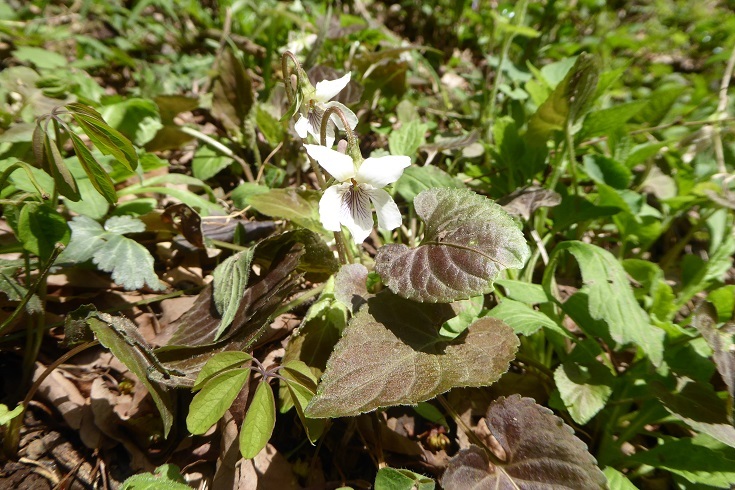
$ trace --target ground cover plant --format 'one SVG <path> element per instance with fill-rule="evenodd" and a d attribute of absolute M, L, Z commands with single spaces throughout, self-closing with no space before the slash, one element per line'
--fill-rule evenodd
<path fill-rule="evenodd" d="M 0 227 L 0 380 L 1 488 L 392 489 L 546 488 L 731 488 L 735 481 L 735 233 L 735 144 L 731 90 L 735 61 L 735 19 L 725 2 L 569 2 L 399 1 L 318 2 L 153 0 L 65 2 L 0 0 Z"/>

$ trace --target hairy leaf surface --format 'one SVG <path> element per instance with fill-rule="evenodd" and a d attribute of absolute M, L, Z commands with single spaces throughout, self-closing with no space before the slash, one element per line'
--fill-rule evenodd
<path fill-rule="evenodd" d="M 492 281 L 502 269 L 521 268 L 531 253 L 525 239 L 513 220 L 498 204 L 469 190 L 440 188 L 434 188 L 423 192 L 415 198 L 414 203 L 417 215 L 424 221 L 426 228 L 424 238 L 418 247 L 410 248 L 402 244 L 390 244 L 379 249 L 376 259 L 376 270 L 393 292 L 411 300 L 431 302 L 449 302 L 487 293 L 492 289 Z"/>

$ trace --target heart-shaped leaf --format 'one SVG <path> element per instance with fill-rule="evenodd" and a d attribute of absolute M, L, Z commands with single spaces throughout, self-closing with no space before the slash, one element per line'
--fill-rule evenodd
<path fill-rule="evenodd" d="M 472 324 L 462 335 L 450 341 L 440 335 L 439 330 L 444 322 L 456 315 L 448 304 L 424 305 L 404 299 L 385 291 L 367 302 L 349 324 L 330 358 L 316 395 L 305 410 L 306 416 L 320 418 L 350 416 L 387 406 L 413 404 L 429 399 L 454 387 L 491 385 L 506 371 L 516 352 L 519 342 L 512 329 L 497 319 L 483 318 Z"/>
<path fill-rule="evenodd" d="M 426 229 L 422 243 L 416 249 L 400 244 L 387 245 L 379 249 L 376 259 L 376 270 L 393 292 L 408 299 L 430 302 L 450 302 L 486 293 L 492 289 L 492 281 L 502 269 L 521 268 L 529 256 L 530 251 L 523 235 L 511 217 L 498 205 L 486 198 L 466 189 L 433 188 L 421 193 L 414 200 L 415 212 L 425 223 Z"/>
<path fill-rule="evenodd" d="M 583 442 L 573 435 L 573 431 L 548 409 L 536 404 L 532 399 L 514 395 L 507 398 L 501 397 L 490 405 L 485 420 L 492 434 L 505 452 L 504 462 L 490 462 L 485 452 L 476 446 L 460 451 L 450 462 L 441 480 L 442 486 L 448 490 L 472 488 L 477 490 L 492 489 L 575 489 L 586 490 L 607 488 L 607 480 Z"/>

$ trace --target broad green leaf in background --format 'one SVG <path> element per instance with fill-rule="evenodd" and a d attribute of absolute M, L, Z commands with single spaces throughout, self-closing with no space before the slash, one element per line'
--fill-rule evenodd
<path fill-rule="evenodd" d="M 51 255 L 57 243 L 67 244 L 70 239 L 70 230 L 65 218 L 49 205 L 32 202 L 28 202 L 21 207 L 18 223 L 18 238 L 23 245 L 24 249 L 36 255 L 46 261 Z"/>
<path fill-rule="evenodd" d="M 635 120 L 650 126 L 656 126 L 660 124 L 676 102 L 686 89 L 685 85 L 677 83 L 665 84 L 657 88 L 649 95 L 646 106 L 639 111 L 635 116 Z"/>
<path fill-rule="evenodd" d="M 460 189 L 465 187 L 461 181 L 437 167 L 431 166 L 417 167 L 419 166 L 412 166 L 405 169 L 402 175 L 394 185 L 395 192 L 399 194 L 405 201 L 412 202 L 417 195 L 425 190 L 439 187 L 456 188 Z"/>
<path fill-rule="evenodd" d="M 213 177 L 233 163 L 233 159 L 229 157 L 219 154 L 210 148 L 203 145 L 196 151 L 192 160 L 192 172 L 195 177 L 204 181 Z"/>
<path fill-rule="evenodd" d="M 611 368 L 598 361 L 597 357 L 603 354 L 597 342 L 589 339 L 576 345 L 572 352 L 554 372 L 554 380 L 563 402 L 573 420 L 583 426 L 604 408 L 613 391 L 615 377 Z"/>
<path fill-rule="evenodd" d="M 384 291 L 368 300 L 349 324 L 330 358 L 316 395 L 306 409 L 305 414 L 310 417 L 333 417 L 350 416 L 388 406 L 412 404 L 429 399 L 454 387 L 465 386 L 485 386 L 493 383 L 506 371 L 515 354 L 519 341 L 510 328 L 499 320 L 484 318 L 476 321 L 457 339 L 448 341 L 437 333 L 442 324 L 456 314 L 447 304 L 419 304 Z"/>
<path fill-rule="evenodd" d="M 521 268 L 529 256 L 530 251 L 523 235 L 511 217 L 494 202 L 469 190 L 438 188 L 425 191 L 418 195 L 414 201 L 416 213 L 425 223 L 424 238 L 419 246 L 412 249 L 402 244 L 390 244 L 379 249 L 376 259 L 376 270 L 391 290 L 404 297 L 418 301 L 439 302 L 450 302 L 486 293 L 492 289 L 492 281 L 501 270 L 508 268 Z"/>
<path fill-rule="evenodd" d="M 144 230 L 144 225 L 140 220 L 129 217 L 112 217 L 107 222 L 105 228 L 95 221 L 85 216 L 77 216 L 69 223 L 72 233 L 70 243 L 59 258 L 60 264 L 65 261 L 79 263 L 91 260 L 103 271 L 111 273 L 114 281 L 129 290 L 139 289 L 146 285 L 155 291 L 164 289 L 154 271 L 154 261 L 149 251 L 137 242 L 118 233 L 136 233 Z"/>
<path fill-rule="evenodd" d="M 193 434 L 204 434 L 221 418 L 230 407 L 249 378 L 251 373 L 250 369 L 242 368 L 226 371 L 209 379 L 203 387 L 194 397 L 189 407 L 189 412 L 186 420 L 187 430 Z"/>
<path fill-rule="evenodd" d="M 596 182 L 608 185 L 616 189 L 627 189 L 632 179 L 632 172 L 624 165 L 611 158 L 601 155 L 585 155 L 583 160 L 584 162 L 584 170 L 590 178 Z"/>
<path fill-rule="evenodd" d="M 318 210 L 320 197 L 320 193 L 316 191 L 291 188 L 272 189 L 267 192 L 250 195 L 247 201 L 255 210 L 267 216 L 289 220 L 297 225 L 317 233 L 327 234 L 321 224 Z"/>
<path fill-rule="evenodd" d="M 261 381 L 258 385 L 241 427 L 239 442 L 240 452 L 243 458 L 248 459 L 254 458 L 266 445 L 272 434 L 275 424 L 276 414 L 275 401 L 272 389 L 267 382 Z"/>
<path fill-rule="evenodd" d="M 399 129 L 392 131 L 388 138 L 389 147 L 391 155 L 404 155 L 409 156 L 414 163 L 415 163 L 419 147 L 426 142 L 425 136 L 428 126 L 418 120 L 412 120 L 403 124 Z"/>
<path fill-rule="evenodd" d="M 375 490 L 435 490 L 435 482 L 430 478 L 420 474 L 404 469 L 397 469 L 388 467 L 384 467 L 379 470 L 376 476 L 374 486 Z"/>
<path fill-rule="evenodd" d="M 253 258 L 254 248 L 249 248 L 233 255 L 216 267 L 213 273 L 213 299 L 218 312 L 223 316 L 218 328 L 214 340 L 217 340 L 232 322 L 239 307 L 240 302 L 247 287 L 251 263 Z"/>
<path fill-rule="evenodd" d="M 154 101 L 140 98 L 130 98 L 113 104 L 106 105 L 100 109 L 100 114 L 108 125 L 121 133 L 138 146 L 142 146 L 151 141 L 163 126 L 160 119 L 158 107 Z"/>
<path fill-rule="evenodd" d="M 522 302 L 507 298 L 505 298 L 495 307 L 488 314 L 487 316 L 501 320 L 512 328 L 516 334 L 529 336 L 533 334 L 543 327 L 570 338 L 570 334 L 545 314 Z"/>
<path fill-rule="evenodd" d="M 648 103 L 645 101 L 636 101 L 627 103 L 620 104 L 604 109 L 590 112 L 587 116 L 580 131 L 579 138 L 589 138 L 600 135 L 607 134 L 622 127 L 644 107 Z"/>
<path fill-rule="evenodd" d="M 489 430 L 504 450 L 506 457 L 501 464 L 491 463 L 483 450 L 474 445 L 462 450 L 452 458 L 440 482 L 446 489 L 468 489 L 532 488 L 540 490 L 550 490 L 558 488 L 593 489 L 607 489 L 607 480 L 583 442 L 574 436 L 573 430 L 565 424 L 548 409 L 537 404 L 532 399 L 515 395 L 508 397 L 501 397 L 490 405 L 485 420 Z"/>
<path fill-rule="evenodd" d="M 38 68 L 52 70 L 68 66 L 68 60 L 62 55 L 56 52 L 38 47 L 26 46 L 18 46 L 13 52 L 13 56 L 19 61 L 25 63 L 31 63 Z"/>
<path fill-rule="evenodd" d="M 567 241 L 559 244 L 552 253 L 549 264 L 545 272 L 543 281 L 547 294 L 552 295 L 551 283 L 561 254 L 566 251 L 574 256 L 580 268 L 584 285 L 583 290 L 588 294 L 590 315 L 597 320 L 603 320 L 607 325 L 610 335 L 617 343 L 624 344 L 632 343 L 640 348 L 647 354 L 654 365 L 659 366 L 663 359 L 664 332 L 651 324 L 645 312 L 637 302 L 623 267 L 611 253 L 597 246 L 577 241 Z"/>

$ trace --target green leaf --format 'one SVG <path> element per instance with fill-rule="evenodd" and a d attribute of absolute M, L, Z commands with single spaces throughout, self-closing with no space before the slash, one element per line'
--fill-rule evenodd
<path fill-rule="evenodd" d="M 388 467 L 384 467 L 379 470 L 376 477 L 374 486 L 375 490 L 434 490 L 435 486 L 434 480 L 423 475 L 404 469 L 397 469 Z"/>
<path fill-rule="evenodd" d="M 607 479 L 610 490 L 637 490 L 637 487 L 622 473 L 612 467 L 608 466 L 603 471 Z"/>
<path fill-rule="evenodd" d="M 647 451 L 637 452 L 627 459 L 632 463 L 642 464 L 670 471 L 685 478 L 691 482 L 721 488 L 730 488 L 735 479 L 735 449 L 717 441 L 708 436 L 700 434 L 692 438 L 683 438 L 679 439 L 667 438 L 665 442 Z"/>
<path fill-rule="evenodd" d="M 90 259 L 97 265 L 100 270 L 111 273 L 114 281 L 129 290 L 139 289 L 146 285 L 155 291 L 164 289 L 154 271 L 154 259 L 146 248 L 135 241 L 116 233 L 138 232 L 143 230 L 144 226 L 140 220 L 128 217 L 112 217 L 107 222 L 110 229 L 106 230 L 95 221 L 85 216 L 76 216 L 69 224 L 72 230 L 72 236 L 69 244 L 60 257 L 59 261 L 83 262 Z"/>
<path fill-rule="evenodd" d="M 623 267 L 611 253 L 596 246 L 577 241 L 567 241 L 559 244 L 555 249 L 545 272 L 543 282 L 548 295 L 552 294 L 551 282 L 560 256 L 565 251 L 571 253 L 576 259 L 581 271 L 584 285 L 582 291 L 587 293 L 589 298 L 589 312 L 592 318 L 604 321 L 609 329 L 610 335 L 615 342 L 622 344 L 632 343 L 642 349 L 647 354 L 654 365 L 659 366 L 663 359 L 663 350 L 664 332 L 650 324 L 648 317 L 636 300 Z"/>
<path fill-rule="evenodd" d="M 248 459 L 252 459 L 265 447 L 269 440 L 274 429 L 276 416 L 275 401 L 272 389 L 267 382 L 260 382 L 257 387 L 251 403 L 244 418 L 240 433 L 240 452 L 243 458 Z"/>
<path fill-rule="evenodd" d="M 636 115 L 636 120 L 644 123 L 649 126 L 655 126 L 659 125 L 685 90 L 685 86 L 681 84 L 666 84 L 654 90 L 648 98 L 647 105 Z"/>
<path fill-rule="evenodd" d="M 512 328 L 516 334 L 529 336 L 533 334 L 543 327 L 556 332 L 566 337 L 571 337 L 571 335 L 545 314 L 532 308 L 526 304 L 506 298 L 489 312 L 487 316 L 501 320 Z"/>
<path fill-rule="evenodd" d="M 66 104 L 66 108 L 71 112 L 73 117 L 77 123 L 98 149 L 105 155 L 111 155 L 120 163 L 130 171 L 134 171 L 138 164 L 138 156 L 131 142 L 121 133 L 108 125 L 104 120 L 100 114 L 90 107 L 78 103 Z"/>
<path fill-rule="evenodd" d="M 286 386 L 299 417 L 306 431 L 308 439 L 313 443 L 320 437 L 326 427 L 327 421 L 322 419 L 307 418 L 304 414 L 304 409 L 316 394 L 317 378 L 309 367 L 304 363 L 300 361 L 289 361 L 283 363 L 280 372 L 284 380 L 282 381 Z"/>
<path fill-rule="evenodd" d="M 104 170 L 78 136 L 73 133 L 69 133 L 75 152 L 80 163 L 95 189 L 111 204 L 117 203 L 117 195 L 112 180 L 106 171 Z"/>
<path fill-rule="evenodd" d="M 24 249 L 36 255 L 46 261 L 53 253 L 56 243 L 68 244 L 70 237 L 70 231 L 65 218 L 49 205 L 30 202 L 21 207 L 18 223 L 18 237 L 22 244 Z"/>
<path fill-rule="evenodd" d="M 22 404 L 20 404 L 14 409 L 11 412 L 6 405 L 0 403 L 0 427 L 7 425 L 10 421 L 24 412 L 24 408 Z"/>
<path fill-rule="evenodd" d="M 553 231 L 557 232 L 565 230 L 574 224 L 594 219 L 611 216 L 615 215 L 621 211 L 621 207 L 611 206 L 598 206 L 592 203 L 587 199 L 583 197 L 575 195 L 568 195 L 563 198 L 561 204 L 552 210 L 554 221 Z"/>
<path fill-rule="evenodd" d="M 254 247 L 233 255 L 220 264 L 213 272 L 213 285 L 214 289 L 213 296 L 214 302 L 218 312 L 222 315 L 222 319 L 217 328 L 214 341 L 217 340 L 232 322 L 239 307 L 240 302 L 246 289 L 249 277 L 250 267 L 253 257 Z"/>
<path fill-rule="evenodd" d="M 151 141 L 163 126 L 156 103 L 152 100 L 139 98 L 130 98 L 101 108 L 101 115 L 110 127 L 118 131 L 137 145 L 142 146 Z"/>
<path fill-rule="evenodd" d="M 735 237 L 730 232 L 723 242 L 704 264 L 696 268 L 696 273 L 691 277 L 685 280 L 684 285 L 677 298 L 676 302 L 677 310 L 687 303 L 693 296 L 707 288 L 716 281 L 721 279 L 731 267 L 733 262 L 733 254 L 735 254 Z"/>
<path fill-rule="evenodd" d="M 44 146 L 46 154 L 46 159 L 49 163 L 52 175 L 55 183 L 60 194 L 73 201 L 79 201 L 81 198 L 77 184 L 71 173 L 65 164 L 55 141 L 52 141 L 46 133 L 44 140 Z"/>
<path fill-rule="evenodd" d="M 619 104 L 609 108 L 590 112 L 585 119 L 579 137 L 585 139 L 605 134 L 608 134 L 622 127 L 644 107 L 648 103 L 645 101 L 635 101 L 630 103 Z"/>
<path fill-rule="evenodd" d="M 319 418 L 350 416 L 388 406 L 414 404 L 431 398 L 452 388 L 462 386 L 486 386 L 492 384 L 507 370 L 519 344 L 510 327 L 495 319 L 483 318 L 475 322 L 457 339 L 448 341 L 437 333 L 442 324 L 456 314 L 447 304 L 419 304 L 384 291 L 368 301 L 352 319 L 330 358 L 316 395 L 305 411 L 306 416 Z"/>
<path fill-rule="evenodd" d="M 211 357 L 202 368 L 197 377 L 192 388 L 195 392 L 200 389 L 211 379 L 222 372 L 238 368 L 253 358 L 249 353 L 234 351 L 227 351 L 218 353 Z"/>
<path fill-rule="evenodd" d="M 415 212 L 425 222 L 425 235 L 420 245 L 412 249 L 402 244 L 385 245 L 379 249 L 376 259 L 376 270 L 391 290 L 404 297 L 418 301 L 439 302 L 450 302 L 486 293 L 492 289 L 492 281 L 502 269 L 521 268 L 531 253 L 523 235 L 511 217 L 499 206 L 490 200 L 469 190 L 438 188 L 425 191 L 418 195 L 414 201 Z"/>
<path fill-rule="evenodd" d="M 402 155 L 409 156 L 414 163 L 418 152 L 418 148 L 426 142 L 425 138 L 425 134 L 428 128 L 427 125 L 417 120 L 412 120 L 402 125 L 398 130 L 392 131 L 388 138 L 389 150 L 392 155 Z"/>
<path fill-rule="evenodd" d="M 229 157 L 220 155 L 209 147 L 203 146 L 196 151 L 192 160 L 192 172 L 195 177 L 204 181 L 213 177 L 233 163 L 233 159 Z"/>
<path fill-rule="evenodd" d="M 505 291 L 505 295 L 510 299 L 528 304 L 537 304 L 549 302 L 549 298 L 541 285 L 516 280 L 506 279 L 499 279 L 494 282 L 495 286 L 499 286 Z"/>
<path fill-rule="evenodd" d="M 30 63 L 40 69 L 53 70 L 68 66 L 68 60 L 62 55 L 56 52 L 41 48 L 29 46 L 18 46 L 13 52 L 13 56 L 19 61 L 23 63 Z"/>
<path fill-rule="evenodd" d="M 250 376 L 250 369 L 234 369 L 224 372 L 209 379 L 203 387 L 194 397 L 190 405 L 188 415 L 186 420 L 187 430 L 193 434 L 204 434 L 221 418 L 230 407 Z"/>
<path fill-rule="evenodd" d="M 583 160 L 585 171 L 593 181 L 611 186 L 616 189 L 627 189 L 632 179 L 632 173 L 626 166 L 611 158 L 606 157 L 602 155 L 585 155 Z"/>
<path fill-rule="evenodd" d="M 541 145 L 547 141 L 555 131 L 564 131 L 568 124 L 574 124 L 587 110 L 595 94 L 600 71 L 598 63 L 595 57 L 586 53 L 581 53 L 562 81 L 529 120 L 526 140 L 535 145 Z"/>
<path fill-rule="evenodd" d="M 191 490 L 190 486 L 186 484 L 186 481 L 180 472 L 179 467 L 175 465 L 166 464 L 157 468 L 153 474 L 149 473 L 145 473 L 134 475 L 124 481 L 119 490 Z"/>
<path fill-rule="evenodd" d="M 465 187 L 461 181 L 437 167 L 431 166 L 412 166 L 405 169 L 402 175 L 394 185 L 395 192 L 399 194 L 406 202 L 413 202 L 414 198 L 423 191 L 433 188 L 441 187 L 461 189 Z"/>
<path fill-rule="evenodd" d="M 267 192 L 255 194 L 248 197 L 247 202 L 257 211 L 267 216 L 289 220 L 299 226 L 320 234 L 328 234 L 321 225 L 318 208 L 321 195 L 317 191 L 292 188 L 272 189 Z"/>
<path fill-rule="evenodd" d="M 461 450 L 450 462 L 440 482 L 444 488 L 465 489 L 506 489 L 531 488 L 541 490 L 550 490 L 560 488 L 570 488 L 590 490 L 607 488 L 607 480 L 583 442 L 574 436 L 574 431 L 548 409 L 537 404 L 531 399 L 514 395 L 509 397 L 501 397 L 491 404 L 486 415 L 485 423 L 508 457 L 500 463 L 491 463 L 483 450 L 473 445 L 468 449 Z"/>
<path fill-rule="evenodd" d="M 469 327 L 479 316 L 483 308 L 484 300 L 484 296 L 476 296 L 466 300 L 462 300 L 449 304 L 458 315 L 445 322 L 440 329 L 440 335 L 452 339 L 457 337 Z"/>
<path fill-rule="evenodd" d="M 586 340 L 576 345 L 569 357 L 554 371 L 554 379 L 562 400 L 573 420 L 578 424 L 583 425 L 590 421 L 598 412 L 604 408 L 612 393 L 615 377 L 611 369 L 595 359 L 603 354 L 597 342 L 592 340 Z"/>
<path fill-rule="evenodd" d="M 704 301 L 695 312 L 693 324 L 713 351 L 713 359 L 716 367 L 727 387 L 731 402 L 735 404 L 735 323 L 730 322 L 717 329 L 717 312 L 711 303 Z"/>

